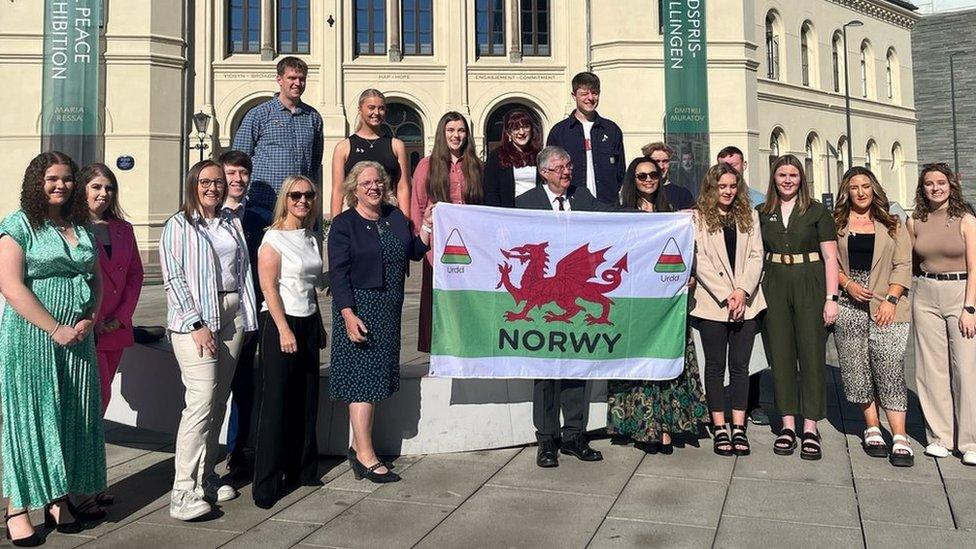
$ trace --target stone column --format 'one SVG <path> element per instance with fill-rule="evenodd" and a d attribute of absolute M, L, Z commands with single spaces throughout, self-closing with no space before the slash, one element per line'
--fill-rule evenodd
<path fill-rule="evenodd" d="M 262 61 L 269 61 L 275 58 L 276 52 L 274 34 L 275 8 L 275 4 L 274 0 L 261 0 L 261 43 L 260 52 Z"/>
<path fill-rule="evenodd" d="M 400 28 L 400 0 L 388 0 L 387 4 L 389 32 L 388 33 L 388 59 L 392 62 L 397 62 L 401 61 L 403 56 L 401 47 Z"/>
<path fill-rule="evenodd" d="M 509 57 L 511 62 L 519 64 L 522 60 L 520 24 L 520 4 L 519 0 L 509 0 L 508 5 L 508 17 L 506 20 L 507 25 L 506 32 L 509 37 Z"/>

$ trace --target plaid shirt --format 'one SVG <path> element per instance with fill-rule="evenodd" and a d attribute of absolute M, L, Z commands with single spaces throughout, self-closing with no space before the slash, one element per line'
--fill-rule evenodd
<path fill-rule="evenodd" d="M 233 139 L 233 148 L 250 155 L 253 166 L 248 194 L 249 204 L 271 212 L 284 178 L 294 175 L 303 175 L 318 183 L 323 153 L 323 121 L 321 115 L 313 108 L 303 103 L 299 104 L 293 113 L 284 106 L 275 93 L 274 98 L 250 110 L 245 116 Z"/>

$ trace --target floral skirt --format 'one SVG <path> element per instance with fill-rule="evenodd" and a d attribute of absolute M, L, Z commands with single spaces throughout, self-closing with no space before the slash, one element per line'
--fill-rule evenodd
<path fill-rule="evenodd" d="M 676 379 L 663 381 L 611 380 L 608 384 L 608 413 L 607 430 L 609 435 L 629 437 L 637 442 L 660 442 L 662 432 L 673 436 L 682 433 L 689 433 L 698 437 L 704 426 L 710 422 L 707 405 L 701 383 L 694 343 L 689 329 L 687 333 L 685 356 L 685 369 Z"/>

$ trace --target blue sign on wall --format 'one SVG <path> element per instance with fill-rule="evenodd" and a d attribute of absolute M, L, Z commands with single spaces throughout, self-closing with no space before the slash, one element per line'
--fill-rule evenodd
<path fill-rule="evenodd" d="M 134 167 L 134 159 L 132 156 L 124 155 L 118 157 L 116 162 L 116 166 L 121 170 L 125 171 L 130 170 Z"/>

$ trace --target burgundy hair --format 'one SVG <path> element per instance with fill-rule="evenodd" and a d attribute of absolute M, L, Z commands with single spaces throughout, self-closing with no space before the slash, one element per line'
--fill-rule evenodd
<path fill-rule="evenodd" d="M 542 148 L 541 131 L 528 112 L 522 109 L 513 109 L 504 116 L 504 125 L 499 152 L 499 164 L 503 168 L 534 166 L 537 155 Z M 531 127 L 532 135 L 524 150 L 520 151 L 512 141 L 507 133 L 527 124 Z"/>

